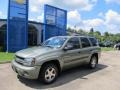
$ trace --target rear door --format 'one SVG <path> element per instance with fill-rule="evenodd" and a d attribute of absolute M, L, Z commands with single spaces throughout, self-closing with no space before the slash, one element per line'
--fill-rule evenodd
<path fill-rule="evenodd" d="M 85 62 L 89 60 L 91 53 L 92 47 L 91 49 L 91 44 L 88 38 L 86 37 L 80 37 L 81 45 L 82 47 L 80 51 L 81 59 L 81 61 Z"/>

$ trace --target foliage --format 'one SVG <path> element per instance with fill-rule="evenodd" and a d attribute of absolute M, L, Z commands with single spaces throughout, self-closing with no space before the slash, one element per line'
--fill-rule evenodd
<path fill-rule="evenodd" d="M 113 51 L 116 50 L 110 47 L 102 47 L 101 50 L 104 51 Z"/>
<path fill-rule="evenodd" d="M 110 32 L 106 32 L 102 34 L 100 33 L 102 32 L 96 31 L 95 32 L 93 28 L 91 28 L 89 32 L 85 31 L 86 30 L 78 29 L 80 30 L 73 29 L 69 27 L 67 30 L 68 30 L 68 35 L 78 34 L 79 35 L 83 35 L 92 36 L 97 38 L 101 46 L 112 47 L 117 43 L 119 43 L 120 41 L 120 33 L 114 34 L 108 33 Z"/>
<path fill-rule="evenodd" d="M 3 47 L 0 47 L 0 51 L 3 51 Z"/>

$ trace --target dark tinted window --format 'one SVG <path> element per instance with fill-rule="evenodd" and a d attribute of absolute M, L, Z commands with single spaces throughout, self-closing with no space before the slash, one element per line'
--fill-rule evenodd
<path fill-rule="evenodd" d="M 73 38 L 72 38 L 69 40 L 67 44 L 69 44 L 73 45 L 73 49 L 79 49 L 80 47 L 79 38 L 75 37 Z"/>
<path fill-rule="evenodd" d="M 89 41 L 88 38 L 82 37 L 81 36 L 81 40 L 82 48 L 90 47 L 91 46 Z"/>
<path fill-rule="evenodd" d="M 97 46 L 98 44 L 96 39 L 94 38 L 89 38 L 93 46 Z"/>

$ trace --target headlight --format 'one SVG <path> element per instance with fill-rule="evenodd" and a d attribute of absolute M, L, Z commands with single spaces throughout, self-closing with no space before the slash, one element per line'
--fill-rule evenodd
<path fill-rule="evenodd" d="M 31 66 L 35 65 L 36 59 L 34 58 L 27 58 L 23 60 L 26 62 L 22 63 L 27 66 Z"/>

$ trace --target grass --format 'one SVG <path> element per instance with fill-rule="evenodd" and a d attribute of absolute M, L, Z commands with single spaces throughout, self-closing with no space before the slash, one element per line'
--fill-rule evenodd
<path fill-rule="evenodd" d="M 12 53 L 0 52 L 0 63 L 5 62 L 12 61 L 14 57 L 14 53 Z"/>
<path fill-rule="evenodd" d="M 104 51 L 115 51 L 114 48 L 110 47 L 102 47 L 101 50 Z"/>

